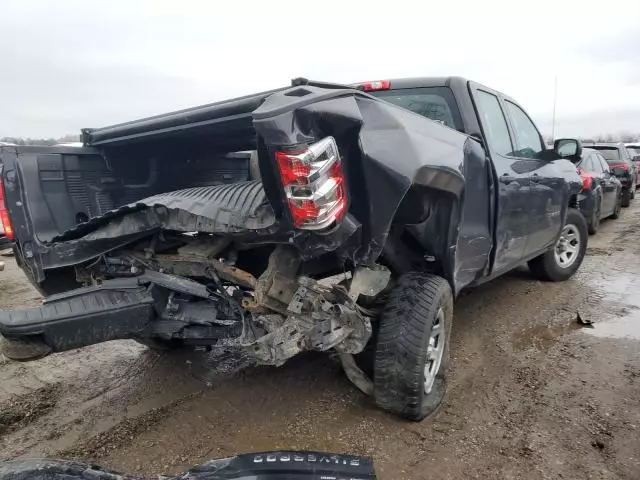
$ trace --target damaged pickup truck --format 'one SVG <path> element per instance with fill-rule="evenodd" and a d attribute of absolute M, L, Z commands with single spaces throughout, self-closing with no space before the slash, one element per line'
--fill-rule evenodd
<path fill-rule="evenodd" d="M 349 378 L 383 409 L 417 421 L 435 410 L 445 392 L 454 299 L 463 288 L 490 280 L 527 261 L 534 275 L 553 281 L 566 280 L 579 268 L 586 250 L 587 226 L 575 206 L 581 182 L 574 165 L 545 147 L 537 128 L 513 100 L 468 80 L 455 77 L 374 82 L 348 87 L 296 79 L 290 87 L 100 129 L 83 129 L 83 147 L 1 147 L 3 164 L 0 215 L 12 234 L 17 262 L 45 298 L 41 307 L 0 312 L 0 328 L 9 358 L 24 360 L 114 339 L 134 339 L 153 348 L 223 348 L 240 350 L 257 364 L 278 366 L 304 350 L 337 352 Z"/>

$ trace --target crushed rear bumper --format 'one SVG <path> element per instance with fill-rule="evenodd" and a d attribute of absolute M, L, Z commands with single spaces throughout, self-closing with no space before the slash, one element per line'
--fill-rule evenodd
<path fill-rule="evenodd" d="M 32 347 L 34 342 L 46 346 L 49 351 L 62 351 L 112 340 L 130 338 L 137 332 L 141 332 L 154 317 L 154 299 L 147 288 L 140 287 L 130 288 L 115 286 L 83 288 L 62 294 L 48 297 L 40 307 L 4 311 L 0 311 L 0 332 L 8 342 L 27 340 Z M 12 358 L 17 356 L 7 353 Z M 15 358 L 22 360 L 27 358 Z"/>

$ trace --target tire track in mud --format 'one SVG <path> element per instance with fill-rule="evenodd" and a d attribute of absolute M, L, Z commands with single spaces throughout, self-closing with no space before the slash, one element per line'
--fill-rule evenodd
<path fill-rule="evenodd" d="M 23 428 L 49 413 L 57 404 L 60 394 L 60 385 L 52 384 L 37 389 L 25 395 L 14 395 L 0 404 L 0 443 L 2 440 L 2 436 Z"/>
<path fill-rule="evenodd" d="M 101 433 L 81 439 L 72 447 L 55 453 L 55 457 L 67 460 L 86 461 L 87 459 L 98 460 L 109 455 L 114 451 L 121 448 L 140 434 L 151 429 L 164 420 L 166 416 L 186 402 L 195 398 L 202 393 L 195 393 L 158 408 L 154 408 L 135 417 L 126 418 L 109 429 Z"/>

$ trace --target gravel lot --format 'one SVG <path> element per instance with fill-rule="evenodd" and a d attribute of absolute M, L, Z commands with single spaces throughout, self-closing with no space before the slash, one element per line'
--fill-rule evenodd
<path fill-rule="evenodd" d="M 130 341 L 114 342 L 54 355 L 31 363 L 13 363 L 0 355 L 0 459 L 48 456 L 91 461 L 113 469 L 139 474 L 176 473 L 209 459 L 243 452 L 280 449 L 311 449 L 373 455 L 381 479 L 437 479 L 482 478 L 529 479 L 559 478 L 640 479 L 640 294 L 640 202 L 636 201 L 617 221 L 604 221 L 598 234 L 590 239 L 588 255 L 575 278 L 561 285 L 533 281 L 524 268 L 464 294 L 457 301 L 452 340 L 453 370 L 448 400 L 436 415 L 420 423 L 404 422 L 375 409 L 371 401 L 350 385 L 333 359 L 315 354 L 296 359 L 281 368 L 251 368 L 231 377 L 210 370 L 200 357 L 185 354 L 159 355 Z M 0 274 L 0 309 L 37 304 L 40 299 L 10 258 L 5 258 L 6 268 Z M 593 329 L 578 326 L 576 312 L 596 323 Z"/>

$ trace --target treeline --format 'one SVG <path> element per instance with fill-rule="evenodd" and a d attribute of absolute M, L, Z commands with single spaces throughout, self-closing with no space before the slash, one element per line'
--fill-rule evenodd
<path fill-rule="evenodd" d="M 70 134 L 59 138 L 34 138 L 26 137 L 28 138 L 20 137 L 0 137 L 0 142 L 10 143 L 12 144 L 24 146 L 30 145 L 49 146 L 61 143 L 65 143 L 76 142 L 80 141 L 79 135 Z"/>
<path fill-rule="evenodd" d="M 596 142 L 602 142 L 611 143 L 615 142 L 634 143 L 640 141 L 640 133 L 634 134 L 626 133 L 621 134 L 614 134 L 598 135 L 589 140 Z"/>

